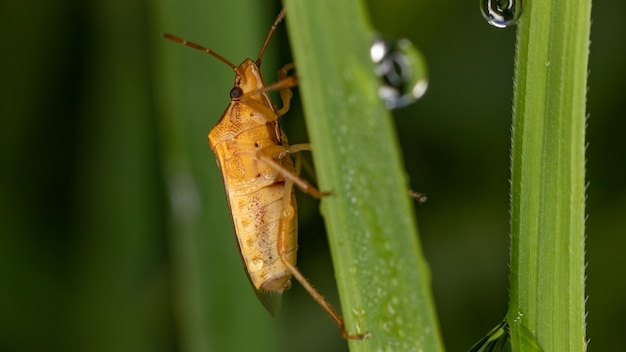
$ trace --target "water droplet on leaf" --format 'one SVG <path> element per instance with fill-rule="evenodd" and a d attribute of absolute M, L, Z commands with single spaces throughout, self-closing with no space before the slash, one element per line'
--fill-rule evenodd
<path fill-rule="evenodd" d="M 481 12 L 486 21 L 491 25 L 498 28 L 505 28 L 514 25 L 520 17 L 522 10 L 523 0 L 480 0 L 480 6 Z"/>
<path fill-rule="evenodd" d="M 397 109 L 408 105 L 419 99 L 425 92 L 428 86 L 428 82 L 426 62 L 422 54 L 413 45 L 409 40 L 403 39 L 392 41 L 377 35 L 370 49 L 370 56 L 376 67 L 376 73 L 381 79 L 381 84 L 379 88 L 379 95 L 386 104 L 389 109 Z"/>

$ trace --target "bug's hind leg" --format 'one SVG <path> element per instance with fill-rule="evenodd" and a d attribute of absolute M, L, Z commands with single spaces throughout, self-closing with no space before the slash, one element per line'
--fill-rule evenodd
<path fill-rule="evenodd" d="M 302 274 L 295 265 L 295 260 L 293 263 L 286 257 L 289 250 L 289 239 L 290 225 L 296 215 L 294 206 L 292 206 L 292 195 L 294 182 L 288 179 L 285 183 L 285 188 L 283 198 L 283 213 L 281 216 L 278 232 L 278 239 L 277 243 L 279 256 L 281 260 L 289 270 L 293 276 L 305 289 L 311 296 L 327 313 L 339 328 L 342 336 L 347 339 L 364 339 L 368 334 L 351 334 L 346 331 L 343 318 L 334 308 L 311 284 Z"/>

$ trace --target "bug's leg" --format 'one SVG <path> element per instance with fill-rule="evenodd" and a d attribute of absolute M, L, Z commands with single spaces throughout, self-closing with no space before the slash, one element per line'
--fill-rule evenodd
<path fill-rule="evenodd" d="M 418 203 L 422 204 L 426 202 L 427 201 L 427 197 L 426 194 L 418 192 L 411 190 L 408 191 L 410 197 L 417 201 Z"/>
<path fill-rule="evenodd" d="M 297 84 L 297 78 L 294 76 L 288 76 L 288 71 L 294 68 L 294 63 L 289 63 L 282 67 L 279 71 L 279 77 L 278 82 L 294 79 L 296 83 L 292 86 L 286 86 L 279 88 L 279 92 L 282 102 L 282 107 L 277 112 L 279 117 L 287 113 L 290 107 L 290 102 L 292 98 L 293 94 L 291 88 Z"/>
<path fill-rule="evenodd" d="M 295 211 L 292 205 L 292 191 L 294 182 L 288 179 L 285 183 L 285 189 L 283 197 L 283 213 L 279 224 L 278 239 L 277 243 L 279 256 L 281 260 L 290 271 L 293 276 L 305 289 L 312 297 L 327 313 L 339 328 L 342 336 L 347 339 L 362 339 L 369 335 L 366 334 L 350 334 L 345 329 L 345 324 L 343 318 L 334 308 L 310 283 L 300 272 L 295 265 L 288 260 L 287 255 L 289 248 L 289 237 L 290 225 L 295 215 Z"/>
<path fill-rule="evenodd" d="M 300 143 L 302 144 L 297 144 L 289 146 L 286 150 L 287 153 L 289 154 L 293 154 L 298 153 L 302 151 L 310 151 L 312 150 L 311 145 L 310 143 Z"/>
<path fill-rule="evenodd" d="M 304 151 L 311 151 L 311 147 L 310 143 L 300 143 L 302 144 L 298 144 L 292 145 L 286 148 L 282 148 L 281 151 L 274 156 L 275 158 L 280 159 L 284 158 L 285 156 L 291 154 L 295 154 Z M 299 174 L 300 169 L 297 169 L 297 174 Z"/>
<path fill-rule="evenodd" d="M 300 175 L 302 167 L 308 176 L 313 177 L 313 182 L 315 182 L 315 173 L 313 167 L 310 162 L 307 162 L 307 159 L 302 159 L 301 154 L 298 152 L 305 151 L 311 151 L 311 145 L 307 143 L 305 144 L 299 144 L 293 145 L 286 149 L 283 155 L 278 156 L 279 159 L 283 157 L 288 154 L 294 154 L 295 159 L 296 163 L 296 174 Z"/>
<path fill-rule="evenodd" d="M 298 158 L 300 154 L 295 153 L 299 153 L 303 151 L 311 151 L 311 147 L 310 143 L 302 143 L 300 144 L 292 145 L 286 148 L 281 148 L 281 151 L 275 155 L 273 157 L 277 159 L 282 159 L 286 156 L 291 154 L 296 154 Z M 300 168 L 296 166 L 296 174 L 299 175 L 300 173 Z"/>
<path fill-rule="evenodd" d="M 283 104 L 282 108 L 276 111 L 277 118 L 283 115 L 290 109 L 290 101 L 293 95 L 290 88 L 297 86 L 298 80 L 296 76 L 288 76 L 287 71 L 293 68 L 295 64 L 291 63 L 284 66 L 279 72 L 279 80 L 273 83 L 252 91 L 246 93 L 237 99 L 241 102 L 262 112 L 265 116 L 270 117 L 275 114 L 265 105 L 250 98 L 251 97 L 265 92 L 278 90 Z"/>
<path fill-rule="evenodd" d="M 303 192 L 307 193 L 316 198 L 320 198 L 329 195 L 329 192 L 322 192 L 305 180 L 301 178 L 292 170 L 287 168 L 275 159 L 281 159 L 286 156 L 291 148 L 287 149 L 278 145 L 273 145 L 265 148 L 261 149 L 256 152 L 256 158 L 267 164 L 280 173 L 283 177 L 297 185 Z M 299 145 L 295 145 L 291 147 L 298 146 Z"/>
<path fill-rule="evenodd" d="M 238 98 L 240 102 L 249 105 L 263 113 L 265 116 L 270 117 L 274 115 L 272 111 L 266 106 L 250 98 L 250 97 L 270 91 L 278 90 L 282 101 L 282 107 L 276 110 L 277 118 L 287 113 L 290 108 L 290 104 L 293 94 L 291 88 L 297 86 L 298 80 L 296 76 L 289 76 L 287 73 L 295 67 L 295 63 L 290 63 L 285 65 L 279 70 L 278 79 L 277 81 L 273 83 L 247 93 Z M 260 58 L 258 62 L 260 65 Z"/>
<path fill-rule="evenodd" d="M 296 154 L 295 155 L 295 171 L 297 175 L 299 175 L 301 174 L 302 162 L 302 154 L 300 153 Z M 292 148 L 288 148 L 288 153 L 289 151 Z"/>

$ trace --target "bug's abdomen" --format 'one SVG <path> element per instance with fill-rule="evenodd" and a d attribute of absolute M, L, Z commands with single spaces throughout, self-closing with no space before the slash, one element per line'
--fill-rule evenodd
<path fill-rule="evenodd" d="M 279 231 L 283 221 L 283 226 L 290 226 L 287 238 L 287 249 L 285 257 L 294 266 L 296 262 L 297 238 L 297 221 L 295 216 L 288 222 L 283 220 L 285 209 L 284 197 L 290 197 L 289 203 L 295 214 L 295 199 L 293 193 L 286 195 L 284 182 L 277 181 L 271 184 L 262 186 L 246 192 L 229 192 L 229 198 L 234 226 L 242 257 L 248 273 L 253 284 L 257 290 L 280 292 L 287 286 L 292 275 L 290 271 L 281 260 L 278 250 Z"/>

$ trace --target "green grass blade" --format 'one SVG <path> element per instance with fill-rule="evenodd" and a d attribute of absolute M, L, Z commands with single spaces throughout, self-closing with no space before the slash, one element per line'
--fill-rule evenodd
<path fill-rule="evenodd" d="M 367 24 L 367 17 L 361 1 L 310 1 L 286 0 L 287 24 L 294 54 L 306 118 L 320 190 L 333 192 L 331 196 L 324 198 L 321 205 L 326 224 L 344 316 L 349 333 L 369 332 L 371 336 L 363 341 L 350 341 L 350 351 L 396 350 L 401 351 L 443 351 L 430 288 L 429 269 L 421 253 L 412 202 L 408 195 L 408 184 L 391 116 L 377 95 L 378 82 L 368 52 L 372 37 Z"/>
<path fill-rule="evenodd" d="M 585 108 L 591 0 L 551 0 L 547 1 L 526 1 L 526 7 L 519 23 L 517 55 L 512 162 L 512 227 L 510 304 L 507 320 L 510 324 L 514 351 L 530 351 L 523 341 L 530 333 L 544 351 L 582 351 L 586 350 L 585 323 L 584 264 L 585 154 Z"/>

